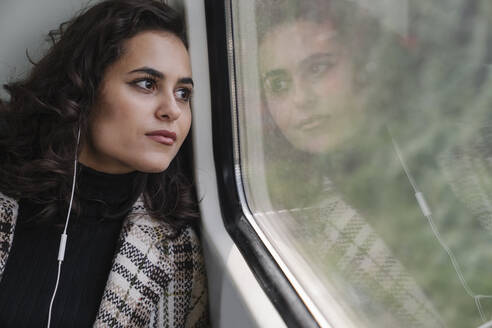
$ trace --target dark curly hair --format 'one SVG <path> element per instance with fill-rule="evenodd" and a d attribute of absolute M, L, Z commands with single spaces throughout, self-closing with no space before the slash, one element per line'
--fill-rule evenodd
<path fill-rule="evenodd" d="M 121 56 L 125 41 L 143 31 L 154 30 L 166 31 L 175 35 L 187 46 L 182 17 L 174 10 L 162 2 L 150 0 L 107 0 L 95 5 L 49 33 L 53 45 L 44 57 L 36 64 L 28 77 L 23 80 L 4 85 L 11 98 L 9 102 L 0 101 L 0 190 L 7 195 L 16 199 L 27 199 L 44 207 L 35 220 L 39 222 L 49 222 L 68 208 L 78 132 L 80 128 L 82 141 L 88 133 L 88 117 L 96 99 L 105 70 Z M 198 215 L 190 175 L 186 173 L 181 163 L 191 163 L 189 159 L 183 160 L 183 156 L 191 156 L 191 152 L 181 149 L 166 171 L 154 174 L 138 173 L 132 203 L 143 193 L 145 205 L 153 217 L 163 220 L 177 227 L 194 220 Z M 182 145 L 187 148 L 189 143 Z M 73 207 L 78 212 L 78 206 Z"/>

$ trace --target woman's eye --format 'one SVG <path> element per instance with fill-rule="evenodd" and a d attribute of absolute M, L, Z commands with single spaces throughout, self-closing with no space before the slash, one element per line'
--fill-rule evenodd
<path fill-rule="evenodd" d="M 281 94 L 286 92 L 291 89 L 292 80 L 287 77 L 276 77 L 274 78 L 268 79 L 266 82 L 268 90 L 272 93 L 277 94 Z"/>
<path fill-rule="evenodd" d="M 138 81 L 137 82 L 136 80 L 135 85 L 142 89 L 150 91 L 153 91 L 156 87 L 156 83 L 154 80 L 150 79 L 143 79 Z"/>
<path fill-rule="evenodd" d="M 325 63 L 319 63 L 321 64 L 316 64 L 311 66 L 310 69 L 310 73 L 313 75 L 318 75 L 324 72 L 328 69 L 329 65 Z"/>
<path fill-rule="evenodd" d="M 311 79 L 315 79 L 323 76 L 327 73 L 337 65 L 337 61 L 333 58 L 329 59 L 312 63 L 307 67 L 305 72 L 304 73 L 307 78 Z"/>
<path fill-rule="evenodd" d="M 180 88 L 175 91 L 176 98 L 182 101 L 188 102 L 190 100 L 192 92 L 189 88 Z"/>

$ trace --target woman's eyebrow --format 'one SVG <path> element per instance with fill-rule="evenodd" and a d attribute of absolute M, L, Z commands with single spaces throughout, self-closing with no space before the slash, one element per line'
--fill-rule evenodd
<path fill-rule="evenodd" d="M 142 72 L 152 76 L 156 78 L 162 79 L 164 78 L 164 74 L 161 72 L 149 67 L 142 67 L 131 71 L 127 74 Z"/>
<path fill-rule="evenodd" d="M 263 80 L 264 80 L 275 77 L 285 75 L 287 74 L 287 70 L 283 69 L 276 69 L 269 71 L 263 74 Z"/>
<path fill-rule="evenodd" d="M 142 72 L 140 73 L 145 73 L 152 76 L 161 79 L 165 78 L 164 77 L 164 73 L 149 67 L 142 67 L 131 71 L 127 74 L 137 73 Z M 190 84 L 194 87 L 194 83 L 191 77 L 185 77 L 184 78 L 180 78 L 177 83 L 186 84 Z"/>
<path fill-rule="evenodd" d="M 192 79 L 193 78 L 187 77 L 183 77 L 185 78 L 180 78 L 178 81 L 178 83 L 183 84 L 191 84 L 194 88 L 194 83 Z"/>
<path fill-rule="evenodd" d="M 304 67 L 308 66 L 313 62 L 315 62 L 321 60 L 334 60 L 338 59 L 339 55 L 336 51 L 330 51 L 326 52 L 316 53 L 302 60 L 297 66 L 300 67 Z"/>

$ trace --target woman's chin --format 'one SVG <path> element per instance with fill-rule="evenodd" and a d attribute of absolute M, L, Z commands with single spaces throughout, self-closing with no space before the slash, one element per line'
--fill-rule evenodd
<path fill-rule="evenodd" d="M 171 162 L 165 161 L 160 161 L 162 162 L 150 163 L 146 163 L 140 166 L 137 170 L 144 173 L 160 173 L 164 171 L 169 167 L 170 163 Z"/>
<path fill-rule="evenodd" d="M 168 168 L 175 156 L 175 154 L 172 154 L 160 152 L 140 152 L 139 155 L 136 155 L 132 158 L 128 158 L 128 165 L 133 167 L 136 170 L 145 173 L 159 173 L 164 171 Z"/>
<path fill-rule="evenodd" d="M 315 138 L 308 140 L 296 140 L 296 142 L 292 142 L 292 144 L 297 150 L 314 155 L 320 155 L 328 152 L 339 146 L 340 144 L 339 140 L 330 139 L 329 137 L 325 137 L 317 139 Z"/>

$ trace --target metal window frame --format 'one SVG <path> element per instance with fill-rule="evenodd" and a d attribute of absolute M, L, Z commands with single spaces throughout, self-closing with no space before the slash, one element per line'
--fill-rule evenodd
<path fill-rule="evenodd" d="M 241 169 L 239 165 L 240 155 L 237 137 L 238 133 L 238 124 L 235 105 L 235 85 L 234 54 L 229 51 L 234 41 L 232 36 L 233 22 L 230 9 L 232 4 L 230 0 L 219 1 L 205 0 L 210 75 L 211 77 L 212 120 L 214 155 L 222 213 L 226 229 L 242 254 L 259 283 L 274 305 L 288 327 L 319 327 L 319 325 L 290 282 L 243 212 L 248 209 L 244 197 L 244 192 L 240 177 Z"/>

